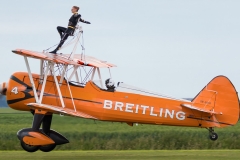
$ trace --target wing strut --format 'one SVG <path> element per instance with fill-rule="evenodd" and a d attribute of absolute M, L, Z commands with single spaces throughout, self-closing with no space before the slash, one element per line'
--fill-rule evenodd
<path fill-rule="evenodd" d="M 72 73 L 68 79 L 68 81 L 72 81 L 71 80 L 75 74 L 76 72 L 77 74 L 77 70 L 79 66 L 74 66 L 74 69 Z"/>
<path fill-rule="evenodd" d="M 68 80 L 66 78 L 67 84 L 69 91 L 71 97 L 72 103 L 74 107 L 75 113 L 77 110 L 76 109 L 75 102 L 74 102 L 71 90 Z"/>
<path fill-rule="evenodd" d="M 65 106 L 62 96 L 58 81 L 56 77 L 56 75 L 54 69 L 54 63 L 51 63 L 51 66 L 52 72 L 56 86 L 58 92 L 62 107 L 65 108 Z"/>
<path fill-rule="evenodd" d="M 25 63 L 27 68 L 30 81 L 32 85 L 33 90 L 36 103 L 39 103 L 38 95 L 37 94 L 35 84 L 33 80 L 32 74 L 30 68 L 27 57 L 25 55 L 24 57 Z"/>
<path fill-rule="evenodd" d="M 61 86 L 65 75 L 67 70 L 68 65 L 64 65 L 63 70 L 61 75 L 60 82 L 59 81 L 60 86 Z"/>
<path fill-rule="evenodd" d="M 44 78 L 43 83 L 41 90 L 39 102 L 41 105 L 42 102 L 43 94 L 45 90 L 45 87 L 47 78 L 49 71 L 50 66 L 48 65 L 51 63 L 47 62 L 47 66 L 46 70 L 44 74 Z"/>
<path fill-rule="evenodd" d="M 100 69 L 98 67 L 97 70 L 99 78 L 101 85 L 102 89 L 103 88 L 102 77 L 101 79 Z"/>

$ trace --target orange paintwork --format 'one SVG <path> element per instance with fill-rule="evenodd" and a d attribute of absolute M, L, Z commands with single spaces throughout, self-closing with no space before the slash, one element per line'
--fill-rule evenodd
<path fill-rule="evenodd" d="M 46 136 L 41 133 L 37 132 L 29 132 L 28 134 L 30 135 L 28 136 L 23 137 L 24 144 L 25 143 L 29 145 L 35 146 L 44 145 L 48 145 L 56 143 L 50 138 Z"/>
<path fill-rule="evenodd" d="M 152 124 L 199 127 L 223 127 L 236 124 L 239 118 L 239 104 L 237 92 L 231 82 L 225 76 L 218 76 L 211 81 L 195 98 L 192 102 L 181 100 L 168 98 L 154 97 L 143 95 L 114 91 L 116 92 L 110 92 L 102 90 L 90 81 L 83 87 L 72 85 L 70 86 L 76 107 L 76 112 L 75 112 L 67 85 L 65 80 L 60 87 L 65 105 L 66 115 L 74 116 L 85 118 L 83 114 L 89 118 L 106 121 L 125 122 L 130 125 L 133 123 Z M 8 83 L 7 96 L 7 100 L 11 108 L 15 109 L 28 111 L 35 108 L 26 105 L 35 102 L 32 89 L 23 85 L 25 84 L 31 87 L 30 81 L 26 72 L 18 72 L 13 74 Z M 61 103 L 57 93 L 56 85 L 54 83 L 53 76 L 48 76 L 42 104 L 57 106 L 61 109 Z M 39 94 L 42 86 L 39 82 L 39 74 L 33 74 L 34 82 Z M 183 106 L 189 104 L 195 107 L 203 109 L 203 111 L 194 110 Z M 18 93 L 16 94 L 12 91 L 16 86 Z M 58 113 L 46 108 L 44 110 L 49 112 Z M 203 112 L 205 111 L 208 111 L 212 113 Z M 57 77 L 59 81 L 61 77 Z M 36 107 L 40 107 L 37 104 Z"/>
<path fill-rule="evenodd" d="M 20 55 L 37 59 L 46 60 L 51 61 L 57 63 L 65 64 L 79 66 L 83 65 L 87 66 L 100 67 L 116 67 L 116 65 L 109 63 L 105 61 L 102 61 L 93 57 L 84 55 L 84 60 L 81 59 L 83 59 L 81 54 L 76 54 L 73 56 L 73 60 L 71 60 L 69 59 L 70 55 L 68 54 L 63 54 L 57 55 L 49 53 L 45 53 L 41 52 L 31 51 L 23 49 L 15 49 L 17 50 L 13 50 L 13 52 Z"/>

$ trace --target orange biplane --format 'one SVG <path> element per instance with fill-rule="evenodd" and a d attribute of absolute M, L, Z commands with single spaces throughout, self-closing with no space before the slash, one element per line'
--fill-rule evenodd
<path fill-rule="evenodd" d="M 61 145 L 69 142 L 63 135 L 51 129 L 52 115 L 57 114 L 103 121 L 124 122 L 133 127 L 133 123 L 179 126 L 184 126 L 204 128 L 208 129 L 210 140 L 215 140 L 219 137 L 214 131 L 214 127 L 225 127 L 235 125 L 239 119 L 239 101 L 237 92 L 230 80 L 224 76 L 217 76 L 206 85 L 193 100 L 179 99 L 138 88 L 119 82 L 115 85 L 111 80 L 106 81 L 106 86 L 103 85 L 100 70 L 102 68 L 107 68 L 116 67 L 113 64 L 88 56 L 81 54 L 75 54 L 76 48 L 82 34 L 82 30 L 79 26 L 75 33 L 75 45 L 71 54 L 59 54 L 55 55 L 47 52 L 37 52 L 21 49 L 12 50 L 13 52 L 24 57 L 27 69 L 27 72 L 19 72 L 13 73 L 7 83 L 3 83 L 0 87 L 1 94 L 6 95 L 8 105 L 13 109 L 30 112 L 34 115 L 33 118 L 32 127 L 19 130 L 17 135 L 23 149 L 29 152 L 33 152 L 39 150 L 46 152 L 52 151 L 57 145 Z M 30 58 L 40 59 L 40 73 L 36 74 L 31 72 L 28 60 Z M 98 75 L 97 80 L 93 79 Z M 84 78 L 81 77 L 84 72 Z"/>

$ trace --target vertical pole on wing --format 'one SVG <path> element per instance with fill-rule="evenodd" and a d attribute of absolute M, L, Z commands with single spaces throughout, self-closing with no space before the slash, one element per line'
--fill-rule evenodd
<path fill-rule="evenodd" d="M 50 65 L 49 67 L 50 61 L 49 63 L 48 61 L 46 70 L 44 74 L 43 84 L 41 90 L 39 102 L 41 105 L 42 101 L 43 95 L 45 88 L 47 78 L 49 71 L 49 69 Z"/>
<path fill-rule="evenodd" d="M 54 69 L 54 63 L 52 63 L 51 66 L 52 72 L 56 86 L 59 96 L 61 103 L 63 108 L 65 108 L 65 106 L 62 96 L 58 81 L 56 77 L 56 75 Z"/>
<path fill-rule="evenodd" d="M 25 55 L 24 57 L 25 63 L 27 68 L 29 77 L 33 90 L 36 103 L 39 103 L 38 98 L 38 96 L 36 90 L 35 84 L 33 80 L 32 74 L 30 68 L 27 57 Z"/>
<path fill-rule="evenodd" d="M 77 48 L 78 43 L 83 32 L 81 25 L 79 28 L 79 34 L 77 35 L 77 39 L 72 52 L 69 58 L 71 61 L 73 57 Z"/>

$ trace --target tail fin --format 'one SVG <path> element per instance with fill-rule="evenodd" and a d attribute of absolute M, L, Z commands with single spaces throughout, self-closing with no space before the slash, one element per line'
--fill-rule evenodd
<path fill-rule="evenodd" d="M 235 125 L 239 119 L 239 113 L 240 115 L 239 108 L 239 103 L 238 94 L 235 88 L 231 82 L 227 77 L 223 76 L 217 76 L 208 83 L 196 97 L 192 100 L 194 106 L 195 105 L 196 105 L 205 110 L 221 113 L 221 115 L 219 114 L 214 115 L 214 119 L 219 122 L 219 127 L 223 127 L 229 125 Z"/>

